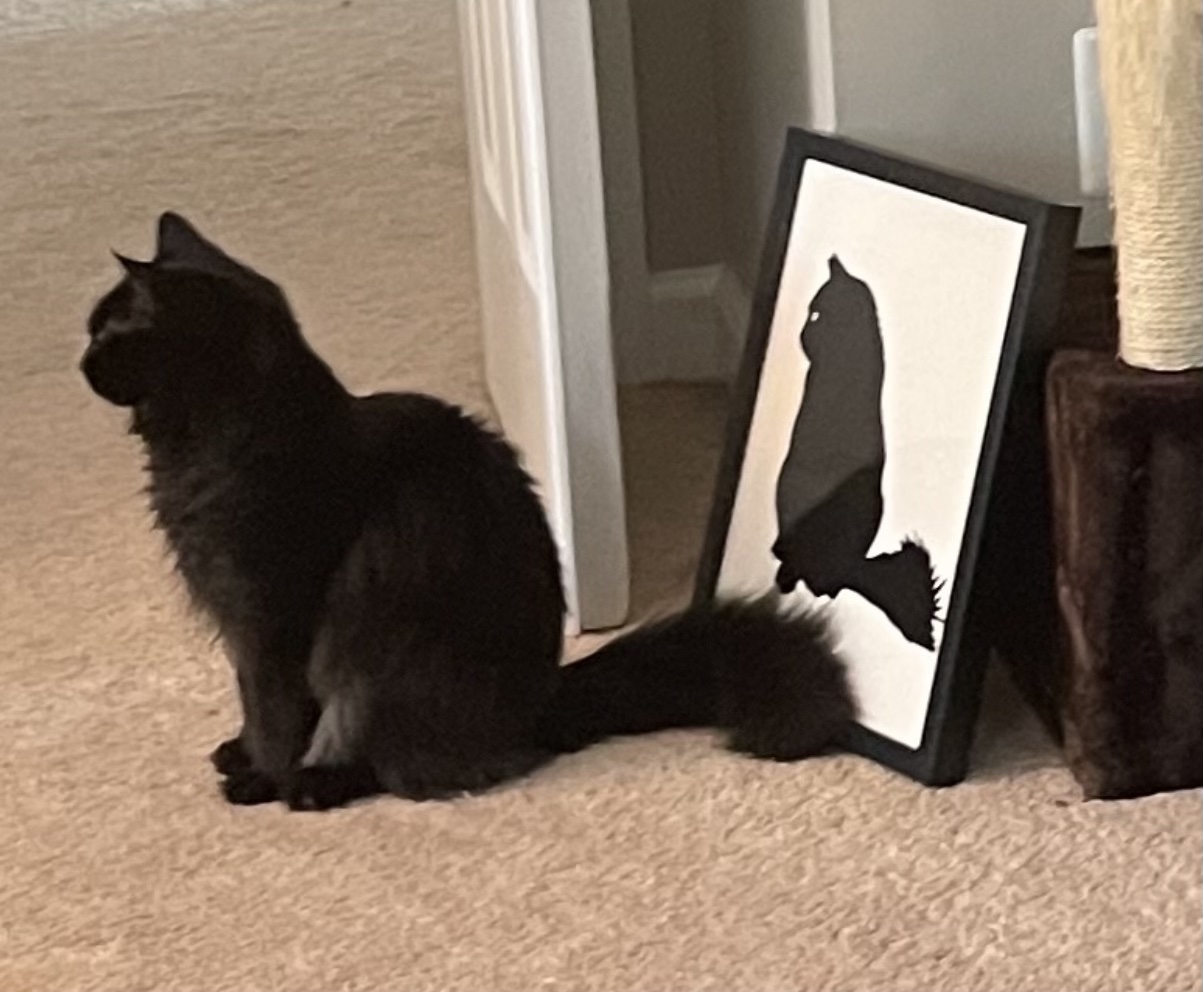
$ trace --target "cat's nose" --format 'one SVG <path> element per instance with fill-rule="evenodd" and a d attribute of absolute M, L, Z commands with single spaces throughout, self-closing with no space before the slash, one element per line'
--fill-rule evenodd
<path fill-rule="evenodd" d="M 94 358 L 99 341 L 94 337 L 82 354 L 79 361 L 79 369 L 86 374 L 88 369 Z"/>

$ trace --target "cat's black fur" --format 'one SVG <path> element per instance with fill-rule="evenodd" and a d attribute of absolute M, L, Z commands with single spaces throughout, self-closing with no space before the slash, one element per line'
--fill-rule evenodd
<path fill-rule="evenodd" d="M 727 728 L 732 748 L 768 758 L 795 759 L 820 751 L 855 714 L 845 675 L 814 616 L 786 621 L 764 604 L 726 604 L 685 614 L 619 639 L 579 664 L 559 668 L 565 606 L 555 545 L 530 479 L 508 443 L 453 406 L 420 394 L 350 395 L 307 345 L 280 289 L 205 240 L 179 215 L 163 215 L 153 262 L 122 261 L 126 277 L 95 306 L 81 369 L 96 394 L 132 411 L 132 430 L 146 445 L 151 505 L 195 603 L 214 620 L 237 674 L 244 719 L 242 731 L 212 754 L 229 801 L 248 804 L 282 799 L 295 808 L 327 808 L 382 790 L 418 800 L 476 791 L 530 771 L 549 758 L 611 735 L 703 724 Z"/>
<path fill-rule="evenodd" d="M 939 587 L 926 548 L 908 539 L 898 551 L 865 559 L 879 529 L 883 512 L 882 482 L 886 455 L 881 410 L 885 366 L 882 341 L 875 301 L 868 285 L 850 275 L 836 255 L 829 259 L 829 278 L 812 299 L 799 343 L 810 363 L 804 394 L 777 486 L 778 537 L 771 550 L 780 563 L 776 581 L 781 592 L 791 592 L 801 580 L 815 596 L 834 596 L 846 588 L 857 592 L 876 605 L 910 641 L 933 649 Z"/>

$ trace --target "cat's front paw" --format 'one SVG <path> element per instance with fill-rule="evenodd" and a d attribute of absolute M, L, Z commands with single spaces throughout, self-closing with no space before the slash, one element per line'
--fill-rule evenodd
<path fill-rule="evenodd" d="M 229 776 L 250 770 L 252 763 L 240 737 L 235 737 L 221 743 L 218 747 L 211 752 L 209 760 L 218 773 L 224 776 Z"/>
<path fill-rule="evenodd" d="M 279 798 L 279 791 L 273 779 L 251 769 L 232 773 L 221 782 L 221 789 L 226 801 L 233 805 L 249 806 L 270 803 Z"/>

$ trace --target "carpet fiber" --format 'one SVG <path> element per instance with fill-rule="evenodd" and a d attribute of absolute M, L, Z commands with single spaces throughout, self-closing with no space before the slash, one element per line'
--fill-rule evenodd
<path fill-rule="evenodd" d="M 454 29 L 448 0 L 100 4 L 90 0 L 28 0 L 0 25 L 0 462 L 0 773 L 0 987 L 7 992 L 450 990 L 647 992 L 881 990 L 1185 992 L 1200 987 L 1200 794 L 1191 792 L 1116 804 L 1084 803 L 1057 754 L 1001 679 L 992 679 L 970 781 L 947 791 L 927 791 L 855 757 L 834 757 L 786 767 L 724 754 L 706 733 L 677 733 L 601 745 L 487 797 L 438 805 L 382 801 L 319 817 L 223 806 L 203 756 L 237 721 L 228 669 L 196 618 L 188 617 L 140 498 L 139 458 L 119 415 L 88 394 L 74 370 L 89 302 L 116 274 L 105 251 L 147 252 L 154 212 L 174 206 L 285 283 L 317 346 L 356 389 L 424 388 L 484 411 Z M 623 397 L 637 603 L 643 611 L 679 598 L 690 578 L 722 427 L 722 395 L 705 387 L 651 387 Z"/>

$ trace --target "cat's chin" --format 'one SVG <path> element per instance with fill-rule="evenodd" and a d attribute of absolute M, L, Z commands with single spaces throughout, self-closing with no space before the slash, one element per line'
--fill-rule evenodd
<path fill-rule="evenodd" d="M 96 395 L 115 406 L 129 408 L 136 406 L 142 399 L 142 392 L 121 369 L 113 368 L 113 363 L 106 358 L 106 352 L 91 345 L 85 352 L 80 363 L 80 369 L 89 386 Z"/>

